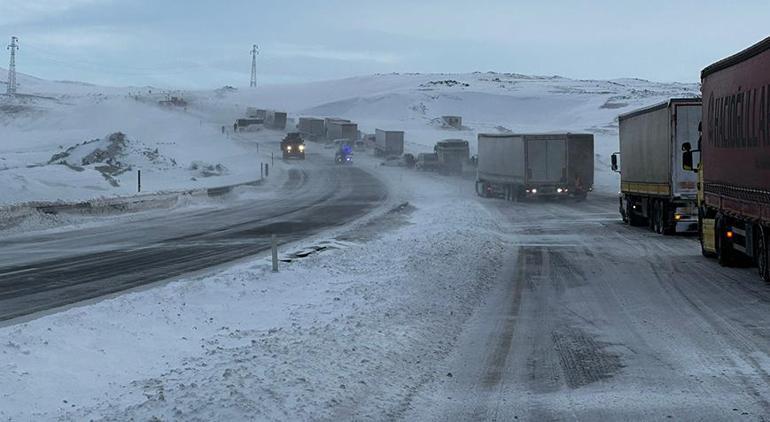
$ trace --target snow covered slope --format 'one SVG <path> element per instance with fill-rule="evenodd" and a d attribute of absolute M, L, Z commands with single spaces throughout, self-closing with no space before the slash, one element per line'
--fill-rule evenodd
<path fill-rule="evenodd" d="M 47 81 L 19 74 L 20 98 L 14 103 L 0 99 L 0 186 L 4 186 L 0 204 L 33 201 L 76 200 L 131 194 L 135 189 L 133 172 L 126 172 L 109 181 L 99 172 L 88 169 L 82 171 L 57 163 L 49 163 L 51 157 L 75 145 L 121 132 L 128 138 L 176 162 L 178 166 L 143 169 L 146 190 L 162 190 L 207 186 L 252 180 L 257 166 L 257 141 L 276 141 L 282 134 L 263 130 L 245 138 L 222 134 L 222 127 L 231 128 L 232 120 L 242 116 L 248 106 L 289 111 L 290 116 L 344 117 L 356 121 L 362 131 L 370 133 L 376 128 L 406 130 L 407 151 L 414 153 L 431 150 L 436 141 L 447 138 L 465 138 L 475 152 L 477 133 L 502 131 L 527 132 L 569 131 L 594 133 L 596 137 L 597 190 L 617 191 L 617 177 L 608 171 L 608 155 L 617 150 L 617 114 L 671 98 L 699 95 L 696 84 L 657 83 L 633 79 L 599 81 L 493 73 L 466 74 L 395 74 L 373 75 L 304 84 L 267 86 L 256 88 L 224 88 L 208 91 L 168 93 L 154 87 L 128 88 L 104 87 L 76 82 Z M 201 180 L 192 169 L 198 160 L 228 168 L 223 174 Z M 461 115 L 465 127 L 461 130 L 446 130 L 438 123 L 441 115 Z M 163 108 L 157 103 L 168 95 L 181 95 L 188 103 L 187 107 Z"/>

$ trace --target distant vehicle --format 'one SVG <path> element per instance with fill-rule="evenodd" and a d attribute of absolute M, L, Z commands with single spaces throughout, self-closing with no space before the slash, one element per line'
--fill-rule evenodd
<path fill-rule="evenodd" d="M 271 129 L 284 130 L 287 124 L 287 113 L 273 110 L 266 110 L 264 120 L 264 126 Z"/>
<path fill-rule="evenodd" d="M 365 151 L 366 149 L 366 142 L 363 140 L 356 140 L 354 144 L 354 149 L 357 151 Z"/>
<path fill-rule="evenodd" d="M 263 119 L 253 118 L 240 118 L 235 121 L 234 127 L 234 131 L 246 131 L 257 130 L 263 125 L 264 121 Z"/>
<path fill-rule="evenodd" d="M 679 231 L 697 231 L 696 189 L 697 178 L 694 173 L 683 170 L 681 150 L 684 143 L 695 143 L 698 138 L 698 127 L 701 116 L 701 100 L 697 98 L 675 98 L 668 101 L 619 116 L 620 152 L 611 155 L 612 169 L 621 173 L 620 213 L 624 221 L 636 226 L 647 224 L 650 229 L 660 234 L 673 234 Z"/>
<path fill-rule="evenodd" d="M 341 143 L 335 154 L 335 163 L 340 164 L 348 164 L 352 163 L 353 150 L 352 146 L 348 143 Z"/>
<path fill-rule="evenodd" d="M 437 153 L 419 153 L 416 158 L 415 169 L 422 171 L 439 171 L 440 165 Z"/>
<path fill-rule="evenodd" d="M 387 157 L 398 156 L 402 155 L 404 152 L 404 131 L 389 131 L 378 129 L 376 129 L 375 138 L 375 155 Z"/>
<path fill-rule="evenodd" d="M 402 167 L 411 168 L 415 166 L 415 157 L 411 154 L 408 153 L 401 156 L 395 156 L 387 157 L 381 164 L 382 166 L 395 167 Z"/>
<path fill-rule="evenodd" d="M 582 199 L 592 190 L 594 173 L 593 134 L 478 134 L 478 160 L 476 190 L 481 197 L 501 197 L 511 201 L 535 197 L 566 197 L 571 196 Z"/>
<path fill-rule="evenodd" d="M 300 117 L 297 127 L 303 137 L 312 141 L 317 141 L 322 139 L 326 136 L 324 120 L 319 118 L 305 117 Z"/>
<path fill-rule="evenodd" d="M 702 136 L 695 145 L 687 143 L 683 146 L 682 167 L 698 172 L 699 234 L 702 254 L 716 257 L 722 266 L 746 263 L 756 265 L 760 275 L 765 281 L 770 281 L 770 151 L 770 120 L 768 114 L 770 99 L 767 88 L 770 84 L 770 37 L 734 55 L 706 67 L 701 73 L 703 101 L 701 124 Z M 700 165 L 695 164 L 693 154 L 700 152 Z"/>
<path fill-rule="evenodd" d="M 305 159 L 305 146 L 304 141 L 300 134 L 296 132 L 286 134 L 288 135 L 282 140 L 280 145 L 284 159 L 294 158 L 299 159 Z"/>
<path fill-rule="evenodd" d="M 358 128 L 357 124 L 347 120 L 337 119 L 327 119 L 326 124 L 326 135 L 327 139 L 344 139 L 351 141 L 358 139 Z"/>
<path fill-rule="evenodd" d="M 436 153 L 439 164 L 439 171 L 443 173 L 454 174 L 461 174 L 463 170 L 463 166 L 468 162 L 470 154 L 469 145 L 468 141 L 460 139 L 449 139 L 440 141 L 435 145 L 434 149 Z"/>

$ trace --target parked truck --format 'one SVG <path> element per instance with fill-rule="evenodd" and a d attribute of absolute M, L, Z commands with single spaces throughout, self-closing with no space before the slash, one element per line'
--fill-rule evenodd
<path fill-rule="evenodd" d="M 619 210 L 623 221 L 635 226 L 647 225 L 653 231 L 663 234 L 673 234 L 677 232 L 697 232 L 696 175 L 682 168 L 682 147 L 686 142 L 694 143 L 698 138 L 698 126 L 701 114 L 701 98 L 675 98 L 664 102 L 619 116 L 619 140 L 620 152 L 611 156 L 612 170 L 621 172 L 621 193 L 619 197 Z"/>
<path fill-rule="evenodd" d="M 536 197 L 576 197 L 582 199 L 593 189 L 594 169 L 594 137 L 590 134 L 559 133 L 561 134 L 478 134 L 478 160 L 476 190 L 481 197 L 500 197 L 510 200 L 518 200 Z"/>
<path fill-rule="evenodd" d="M 375 155 L 378 156 L 390 157 L 401 156 L 404 151 L 404 131 L 395 131 L 376 129 L 375 134 Z"/>
<path fill-rule="evenodd" d="M 298 129 L 301 134 L 308 139 L 312 141 L 317 141 L 325 137 L 325 125 L 323 119 L 308 117 L 300 117 L 298 124 Z"/>
<path fill-rule="evenodd" d="M 354 141 L 358 139 L 358 127 L 356 123 L 345 121 L 329 121 L 326 125 L 326 136 L 328 140 L 347 139 L 345 140 Z"/>
<path fill-rule="evenodd" d="M 700 140 L 697 145 L 687 144 L 683 146 L 683 167 L 698 172 L 699 235 L 702 253 L 707 256 L 715 256 L 721 265 L 755 264 L 763 280 L 770 281 L 768 254 L 770 234 L 770 37 L 742 51 L 707 67 L 701 72 L 703 103 Z"/>
<path fill-rule="evenodd" d="M 271 110 L 267 110 L 265 116 L 265 127 L 273 129 L 283 130 L 286 128 L 287 120 L 287 113 Z"/>
<path fill-rule="evenodd" d="M 439 166 L 438 170 L 443 173 L 448 174 L 458 174 L 462 173 L 464 164 L 469 161 L 470 152 L 468 141 L 460 139 L 448 139 L 437 142 L 434 148 L 437 158 Z"/>

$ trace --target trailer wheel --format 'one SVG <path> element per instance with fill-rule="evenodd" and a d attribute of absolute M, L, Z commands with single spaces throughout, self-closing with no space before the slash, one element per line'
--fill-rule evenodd
<path fill-rule="evenodd" d="M 621 197 L 619 197 L 619 212 L 622 218 L 622 221 L 625 223 L 629 223 L 629 220 L 627 215 L 624 209 L 623 204 L 623 198 Z"/>
<path fill-rule="evenodd" d="M 717 244 L 717 258 L 720 265 L 727 267 L 734 266 L 736 261 L 735 254 L 731 243 L 726 237 L 724 229 L 724 218 L 719 217 L 717 221 L 716 226 L 717 236 L 716 234 Z"/>
<path fill-rule="evenodd" d="M 662 234 L 663 229 L 662 224 L 662 216 L 661 205 L 660 201 L 655 200 L 652 205 L 653 211 L 650 218 L 654 232 L 658 234 Z"/>
<path fill-rule="evenodd" d="M 760 277 L 766 282 L 770 282 L 770 265 L 769 261 L 770 257 L 768 253 L 768 240 L 765 227 L 761 226 L 757 226 L 757 243 L 756 247 L 757 251 L 757 266 Z"/>

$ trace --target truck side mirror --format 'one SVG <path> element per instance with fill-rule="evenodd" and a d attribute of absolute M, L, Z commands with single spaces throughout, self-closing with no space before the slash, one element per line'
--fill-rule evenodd
<path fill-rule="evenodd" d="M 696 152 L 700 152 L 700 150 L 698 149 L 693 150 L 690 142 L 684 142 L 681 147 L 683 152 L 682 157 L 682 165 L 683 169 L 687 171 L 698 172 L 698 170 L 694 165 L 694 161 L 693 154 Z"/>
<path fill-rule="evenodd" d="M 618 172 L 619 168 L 618 163 L 618 153 L 613 153 L 611 156 L 611 167 L 612 171 L 617 172 Z"/>

